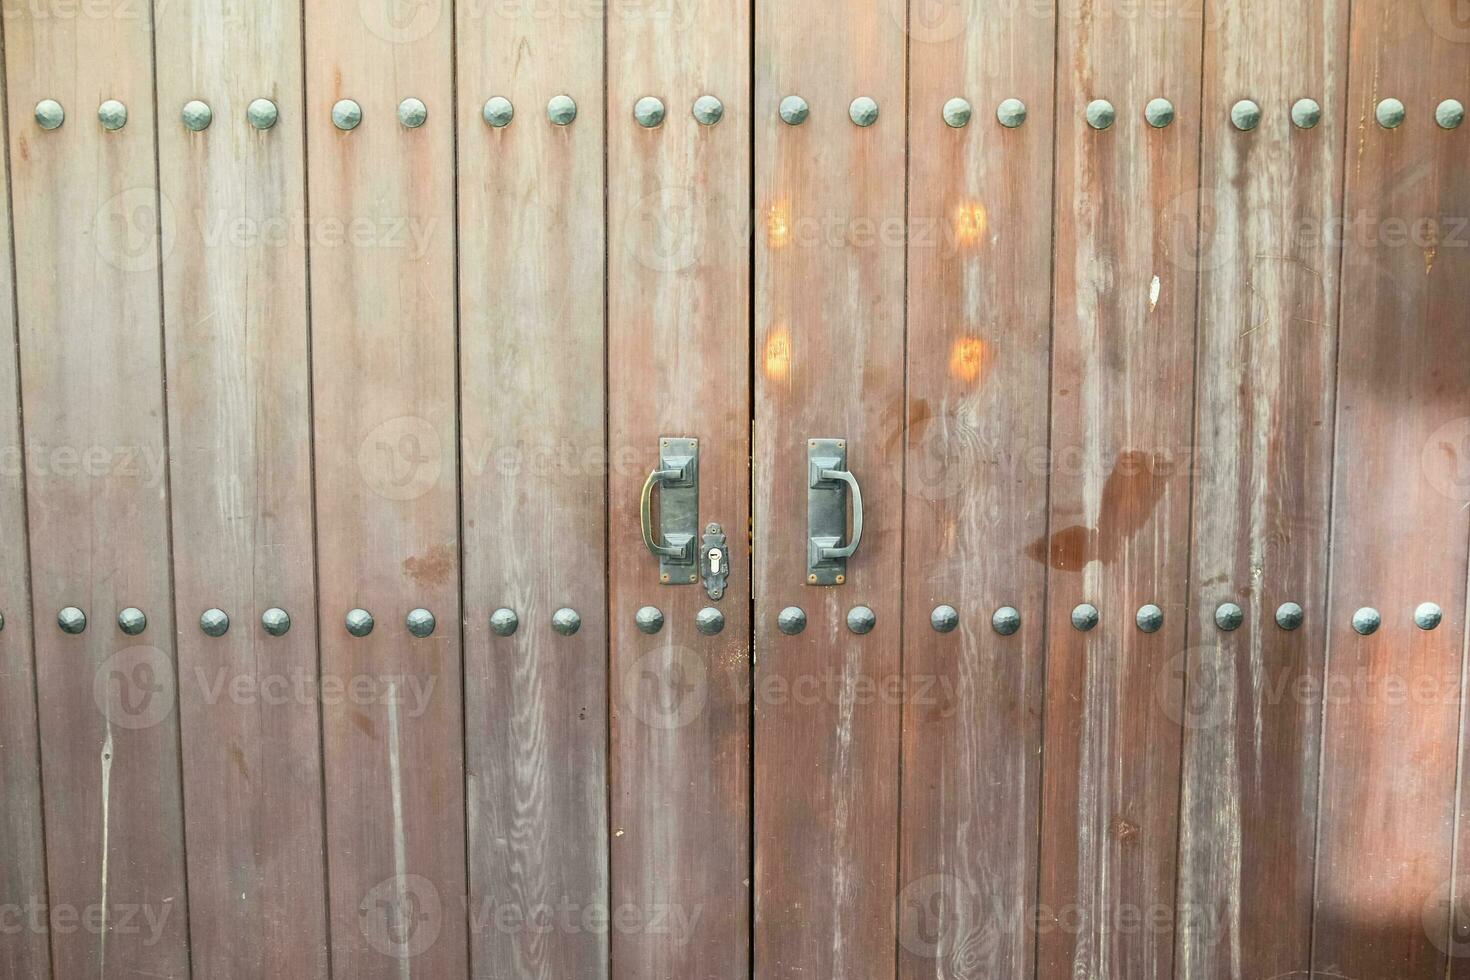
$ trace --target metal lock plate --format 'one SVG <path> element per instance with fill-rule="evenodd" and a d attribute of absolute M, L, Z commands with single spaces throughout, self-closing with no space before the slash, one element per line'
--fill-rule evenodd
<path fill-rule="evenodd" d="M 699 581 L 698 555 L 695 547 L 698 534 L 698 440 L 693 438 L 665 437 L 660 439 L 659 466 L 645 489 L 645 506 L 653 485 L 659 488 L 659 503 L 655 545 L 652 549 L 660 558 L 660 583 L 669 585 L 692 584 Z"/>
<path fill-rule="evenodd" d="M 703 584 L 709 598 L 713 601 L 719 601 L 725 593 L 730 567 L 729 549 L 726 535 L 718 523 L 711 523 L 706 527 L 700 550 L 701 556 L 701 573 Z"/>
<path fill-rule="evenodd" d="M 848 471 L 846 441 L 833 439 L 813 439 L 808 441 L 808 556 L 807 583 L 811 585 L 840 585 L 846 582 L 847 559 L 854 554 L 860 542 L 862 531 L 862 499 L 856 480 Z M 852 497 L 852 530 L 849 536 L 847 526 L 849 490 Z"/>

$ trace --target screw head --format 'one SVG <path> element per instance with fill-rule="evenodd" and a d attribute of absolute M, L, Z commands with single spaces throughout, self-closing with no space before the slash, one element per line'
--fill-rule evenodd
<path fill-rule="evenodd" d="M 867 634 L 875 628 L 876 622 L 876 615 L 869 607 L 860 605 L 850 610 L 846 618 L 846 624 L 851 632 L 860 635 Z"/>
<path fill-rule="evenodd" d="M 1384 98 L 1377 106 L 1375 112 L 1376 119 L 1380 126 L 1386 129 L 1393 129 L 1399 127 L 1405 121 L 1406 111 L 1404 104 L 1396 98 Z"/>
<path fill-rule="evenodd" d="M 561 608 L 554 613 L 552 619 L 552 627 L 554 631 L 563 636 L 572 636 L 580 630 L 581 621 L 579 614 L 571 608 Z"/>
<path fill-rule="evenodd" d="M 547 116 L 552 123 L 559 126 L 568 126 L 575 120 L 577 113 L 577 107 L 575 102 L 569 95 L 554 95 L 549 101 L 547 107 Z"/>
<path fill-rule="evenodd" d="M 931 626 L 937 632 L 944 634 L 954 631 L 959 626 L 959 614 L 953 606 L 947 605 L 941 605 L 934 608 L 931 613 Z"/>
<path fill-rule="evenodd" d="M 663 103 L 660 99 L 650 96 L 646 96 L 637 100 L 634 107 L 634 117 L 638 124 L 644 128 L 655 128 L 661 125 L 665 116 L 665 108 Z"/>
<path fill-rule="evenodd" d="M 1116 110 L 1108 100 L 1098 99 L 1090 102 L 1086 108 L 1085 113 L 1086 120 L 1089 126 L 1096 130 L 1106 130 L 1114 124 L 1116 117 Z"/>
<path fill-rule="evenodd" d="M 397 109 L 397 116 L 402 126 L 409 129 L 415 129 L 421 127 L 427 121 L 428 111 L 424 102 L 416 97 L 409 97 L 402 100 Z"/>
<path fill-rule="evenodd" d="M 498 636 L 508 637 L 514 634 L 518 627 L 518 616 L 514 611 L 508 608 L 502 607 L 493 612 L 490 618 L 490 630 Z"/>
<path fill-rule="evenodd" d="M 694 102 L 692 106 L 692 113 L 697 122 L 706 126 L 712 126 L 720 122 L 723 116 L 724 108 L 720 99 L 712 95 L 701 95 Z"/>
<path fill-rule="evenodd" d="M 64 110 L 60 103 L 53 99 L 47 99 L 39 100 L 34 109 L 34 117 L 39 127 L 43 130 L 49 131 L 57 129 L 63 124 L 65 117 Z"/>
<path fill-rule="evenodd" d="M 1157 129 L 1161 129 L 1170 125 L 1175 120 L 1175 110 L 1173 105 L 1168 99 L 1160 97 L 1149 101 L 1145 108 L 1145 119 L 1150 126 Z"/>
<path fill-rule="evenodd" d="M 1075 606 L 1071 614 L 1071 622 L 1075 629 L 1082 632 L 1089 632 L 1098 625 L 1100 618 L 1098 609 L 1090 603 L 1083 603 Z"/>
<path fill-rule="evenodd" d="M 797 635 L 804 631 L 807 624 L 807 618 L 802 608 L 791 606 L 783 609 L 779 614 L 777 620 L 777 625 L 780 632 L 786 635 Z"/>
<path fill-rule="evenodd" d="M 1215 622 L 1218 628 L 1224 631 L 1234 631 L 1242 625 L 1244 616 L 1242 607 L 1233 602 L 1226 602 L 1219 605 L 1215 612 Z"/>
<path fill-rule="evenodd" d="M 432 612 L 425 608 L 416 608 L 409 612 L 405 619 L 405 624 L 409 632 L 416 638 L 427 638 L 434 632 L 436 625 L 436 620 Z"/>
<path fill-rule="evenodd" d="M 719 634 L 725 626 L 725 617 L 717 608 L 707 607 L 698 612 L 696 616 L 696 628 L 702 635 L 711 636 Z"/>
<path fill-rule="evenodd" d="M 211 608 L 201 614 L 199 622 L 202 632 L 211 637 L 217 638 L 223 636 L 229 629 L 229 617 L 224 611 L 218 608 Z"/>
<path fill-rule="evenodd" d="M 643 606 L 635 614 L 635 624 L 639 631 L 648 635 L 657 634 L 662 628 L 664 624 L 664 615 L 656 606 Z"/>
<path fill-rule="evenodd" d="M 1448 99 L 1443 101 L 1437 106 L 1435 116 L 1437 124 L 1443 129 L 1450 130 L 1458 128 L 1463 123 L 1465 112 L 1464 106 L 1459 100 Z"/>
<path fill-rule="evenodd" d="M 877 121 L 879 113 L 878 103 L 870 97 L 860 96 L 852 101 L 849 108 L 849 115 L 852 122 L 860 127 L 868 127 Z"/>
<path fill-rule="evenodd" d="M 261 618 L 262 627 L 269 635 L 277 637 L 285 635 L 291 628 L 291 619 L 287 611 L 279 607 L 271 607 L 263 612 Z"/>
<path fill-rule="evenodd" d="M 1361 635 L 1366 636 L 1373 634 L 1378 630 L 1381 624 L 1381 616 L 1376 609 L 1369 607 L 1363 607 L 1356 611 L 1351 622 L 1354 631 Z"/>
<path fill-rule="evenodd" d="M 996 610 L 992 617 L 992 625 L 995 632 L 1002 636 L 1011 636 L 1018 632 L 1021 626 L 1021 617 L 1019 611 L 1013 607 L 1005 606 Z"/>
<path fill-rule="evenodd" d="M 1154 604 L 1147 604 L 1139 608 L 1135 618 L 1138 628 L 1145 633 L 1153 633 L 1158 631 L 1164 623 L 1164 614 L 1160 607 Z"/>
<path fill-rule="evenodd" d="M 1023 124 L 1027 117 L 1027 108 L 1023 101 L 1015 98 L 1007 98 L 999 103 L 997 110 L 997 119 L 1004 128 L 1017 128 Z"/>
<path fill-rule="evenodd" d="M 199 100 L 190 100 L 182 107 L 181 118 L 184 126 L 190 131 L 199 132 L 207 129 L 212 121 L 212 108 L 206 103 Z"/>
<path fill-rule="evenodd" d="M 501 96 L 493 96 L 486 101 L 482 109 L 482 117 L 487 124 L 493 128 L 502 128 L 510 124 L 513 119 L 514 113 L 513 105 L 509 99 Z"/>
<path fill-rule="evenodd" d="M 942 117 L 947 126 L 958 129 L 966 126 L 972 118 L 972 106 L 966 99 L 959 97 L 948 99 L 942 109 Z"/>
<path fill-rule="evenodd" d="M 1292 122 L 1297 128 L 1306 130 L 1315 128 L 1320 122 L 1322 115 L 1322 109 L 1319 103 L 1312 98 L 1303 98 L 1296 101 L 1293 105 L 1291 111 Z"/>
<path fill-rule="evenodd" d="M 347 613 L 344 621 L 346 628 L 350 635 L 361 638 L 367 636 L 373 631 L 375 624 L 374 618 L 366 609 L 354 608 Z"/>
<path fill-rule="evenodd" d="M 1417 607 L 1414 614 L 1414 623 L 1420 630 L 1429 631 L 1436 629 L 1442 623 L 1442 609 L 1434 602 L 1424 602 Z"/>
<path fill-rule="evenodd" d="M 1231 122 L 1237 130 L 1244 132 L 1254 130 L 1258 126 L 1261 119 L 1261 109 L 1257 103 L 1249 99 L 1236 102 L 1232 107 L 1230 113 Z"/>
<path fill-rule="evenodd" d="M 257 98 L 251 102 L 247 108 L 247 118 L 251 126 L 260 131 L 272 129 L 277 122 L 279 115 L 278 108 L 272 100 L 264 98 Z"/>
<path fill-rule="evenodd" d="M 67 606 L 59 611 L 57 619 L 59 628 L 65 633 L 75 635 L 82 633 L 86 627 L 87 621 L 85 613 L 79 608 L 74 606 Z"/>
<path fill-rule="evenodd" d="M 1275 614 L 1275 620 L 1279 628 L 1286 631 L 1293 631 L 1299 628 L 1304 620 L 1304 609 L 1300 604 L 1293 602 L 1287 602 L 1280 605 Z"/>
<path fill-rule="evenodd" d="M 798 126 L 805 122 L 809 115 L 809 106 L 805 99 L 797 95 L 790 95 L 782 99 L 779 108 L 779 115 L 783 122 L 791 126 Z"/>
<path fill-rule="evenodd" d="M 342 131 L 351 131 L 359 125 L 362 119 L 362 110 L 358 103 L 350 99 L 343 99 L 335 103 L 331 111 L 332 122 L 336 128 Z"/>
<path fill-rule="evenodd" d="M 128 114 L 126 106 L 121 101 L 109 99 L 100 104 L 98 111 L 98 119 L 105 130 L 112 131 L 118 131 L 126 125 Z"/>
<path fill-rule="evenodd" d="M 117 622 L 119 629 L 125 634 L 131 636 L 139 635 L 146 629 L 147 621 L 146 616 L 142 610 L 135 607 L 126 607 L 118 613 Z"/>

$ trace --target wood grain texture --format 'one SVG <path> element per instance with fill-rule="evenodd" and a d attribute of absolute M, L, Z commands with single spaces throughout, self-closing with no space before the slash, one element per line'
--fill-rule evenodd
<path fill-rule="evenodd" d="M 904 288 L 905 56 L 904 5 L 846 1 L 821 5 L 782 0 L 758 6 L 755 43 L 756 238 L 754 499 L 755 555 L 755 973 L 759 977 L 893 976 L 896 938 L 893 915 L 897 871 L 899 734 L 901 722 L 900 601 L 904 403 Z M 849 563 L 846 584 L 829 588 L 806 585 L 808 439 L 845 439 L 849 468 L 862 485 L 866 523 L 860 550 Z M 810 106 L 810 116 L 801 126 L 786 126 L 777 115 L 782 97 L 798 93 Z M 876 100 L 881 115 L 870 128 L 849 121 L 849 103 L 862 95 Z M 777 632 L 777 615 L 787 605 L 804 608 L 808 625 L 797 637 Z M 877 628 L 859 637 L 844 625 L 849 609 L 860 604 L 874 610 Z"/>
<path fill-rule="evenodd" d="M 1165 708 L 1180 679 L 1162 679 L 1185 637 L 1196 278 L 1193 260 L 1196 190 L 1198 183 L 1201 21 L 1197 5 L 1070 1 L 1058 7 L 1057 170 L 1050 530 L 1034 552 L 1049 563 L 1047 680 L 1039 925 L 1039 976 L 1154 979 L 1172 974 L 1180 729 Z M 1168 128 L 1154 130 L 1144 120 L 1144 106 L 1156 96 L 1171 100 L 1178 116 Z M 1111 100 L 1117 120 L 1109 130 L 1090 129 L 1084 114 L 1093 99 Z M 1102 622 L 1087 634 L 1073 629 L 1070 613 L 1082 601 L 1096 605 Z M 1164 628 L 1147 635 L 1134 624 L 1137 610 L 1150 602 L 1164 610 Z"/>
<path fill-rule="evenodd" d="M 609 312 L 609 425 L 616 464 L 610 480 L 611 531 L 612 879 L 613 908 L 637 908 L 642 929 L 614 931 L 612 961 L 614 977 L 744 978 L 749 974 L 750 810 L 749 364 L 750 21 L 751 6 L 699 0 L 667 8 L 611 9 L 608 22 Z M 731 575 L 723 599 L 713 603 L 701 584 L 660 585 L 658 560 L 646 550 L 639 531 L 639 499 L 644 478 L 658 463 L 659 438 L 699 438 L 699 527 L 718 522 L 728 537 Z M 667 119 L 648 130 L 634 121 L 633 105 L 645 95 L 663 100 Z M 693 102 L 706 93 L 721 99 L 725 114 L 715 126 L 701 125 L 692 114 Z M 634 614 L 644 604 L 661 608 L 667 625 L 651 637 L 636 629 Z M 717 636 L 703 636 L 694 623 L 704 607 L 720 609 L 726 624 Z"/>
<path fill-rule="evenodd" d="M 1327 670 L 1329 691 L 1346 691 L 1326 704 L 1313 969 L 1344 976 L 1443 977 L 1451 945 L 1443 899 L 1451 887 L 1458 736 L 1461 724 L 1466 564 L 1470 541 L 1466 454 L 1470 431 L 1470 340 L 1465 311 L 1470 301 L 1470 257 L 1464 222 L 1470 213 L 1470 178 L 1465 169 L 1467 130 L 1444 131 L 1434 121 L 1435 106 L 1446 97 L 1462 98 L 1470 71 L 1470 34 L 1438 4 L 1409 10 L 1387 0 L 1360 0 L 1353 4 L 1349 78 L 1343 282 Z M 1386 131 L 1375 122 L 1375 106 L 1390 96 L 1402 101 L 1408 112 L 1402 127 Z M 1358 636 L 1350 626 L 1356 609 L 1378 608 L 1383 626 L 1371 637 Z M 1415 628 L 1413 612 L 1425 600 L 1443 608 L 1443 623 L 1430 633 Z"/>
<path fill-rule="evenodd" d="M 906 977 L 1021 977 L 1034 973 L 1035 939 L 1031 921 L 1036 898 L 1046 568 L 1026 552 L 1046 531 L 1048 380 L 1051 320 L 1053 116 L 1055 20 L 1018 6 L 993 17 L 975 3 L 942 7 L 915 0 L 910 7 L 910 86 L 908 410 L 904 568 L 904 672 L 910 697 L 904 716 L 901 873 L 898 903 L 899 975 Z M 1021 632 L 1003 638 L 992 629 L 992 614 L 1004 605 L 1021 611 Z M 996 106 L 1010 97 L 1024 101 L 1028 119 L 1014 130 L 999 124 Z M 973 119 L 962 129 L 945 124 L 942 107 L 955 96 L 971 102 Z M 943 603 L 960 611 L 960 626 L 950 635 L 933 631 L 930 612 Z"/>
<path fill-rule="evenodd" d="M 163 267 L 180 676 L 193 966 L 199 977 L 325 977 L 327 954 L 311 466 L 300 6 L 292 0 L 239 5 L 161 4 L 157 21 L 160 190 L 175 233 Z M 281 116 L 275 128 L 260 132 L 247 121 L 247 107 L 257 97 L 273 100 Z M 214 114 L 209 129 L 192 133 L 181 121 L 182 106 L 191 99 L 205 99 Z M 232 617 L 227 635 L 211 639 L 197 626 L 200 614 L 216 606 Z M 261 613 L 271 607 L 285 608 L 293 619 L 287 635 L 273 638 L 261 627 Z"/>
<path fill-rule="evenodd" d="M 170 568 L 158 265 L 161 245 L 155 166 L 150 24 L 147 6 L 132 5 L 65 19 L 31 6 L 7 8 L 6 43 L 20 342 L 29 499 L 40 711 L 51 908 L 93 924 L 52 933 L 54 975 L 189 975 Z M 59 100 L 68 115 L 62 128 L 43 132 L 32 116 L 42 98 Z M 147 632 L 128 638 L 114 624 L 119 609 L 135 605 L 148 615 Z M 128 107 L 126 127 L 106 132 L 96 116 L 103 99 L 118 99 Z M 67 636 L 55 626 L 59 608 L 82 607 L 89 619 L 85 633 Z"/>
<path fill-rule="evenodd" d="M 325 703 L 324 721 L 330 924 L 333 974 L 358 977 L 452 976 L 467 973 L 459 532 L 457 497 L 457 400 L 452 11 L 449 4 L 427 3 L 406 12 L 392 4 L 333 0 L 306 8 L 308 191 L 314 232 L 310 252 L 322 673 L 348 693 Z M 343 98 L 360 104 L 363 121 L 350 133 L 333 127 L 332 106 Z M 395 116 L 401 99 L 420 98 L 429 111 L 422 128 L 405 128 Z M 415 607 L 427 608 L 438 620 L 432 637 L 410 636 L 404 618 Z M 348 635 L 343 618 L 356 606 L 373 614 L 376 628 L 365 638 Z"/>
<path fill-rule="evenodd" d="M 467 775 L 473 976 L 513 978 L 605 977 L 608 971 L 606 753 L 606 575 L 604 412 L 602 18 L 514 5 L 460 5 L 458 15 L 461 338 L 465 568 Z M 492 95 L 511 99 L 516 113 L 509 127 L 491 128 L 480 113 Z M 564 93 L 577 101 L 577 119 L 565 128 L 548 121 L 547 100 Z M 499 638 L 489 630 L 490 615 L 500 606 L 515 610 L 521 622 L 513 637 Z M 552 614 L 565 606 L 581 615 L 580 632 L 566 638 L 551 630 Z"/>

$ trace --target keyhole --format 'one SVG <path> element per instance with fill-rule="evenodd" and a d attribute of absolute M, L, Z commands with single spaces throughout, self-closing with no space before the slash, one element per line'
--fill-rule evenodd
<path fill-rule="evenodd" d="M 723 553 L 721 549 L 717 548 L 711 548 L 708 554 L 709 564 L 709 575 L 719 575 L 721 561 Z"/>

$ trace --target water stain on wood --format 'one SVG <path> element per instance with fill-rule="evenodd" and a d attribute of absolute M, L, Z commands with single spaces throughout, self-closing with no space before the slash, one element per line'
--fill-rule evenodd
<path fill-rule="evenodd" d="M 1097 527 L 1071 525 L 1032 543 L 1026 552 L 1033 558 L 1059 570 L 1079 570 L 1090 561 L 1112 562 L 1121 554 L 1124 546 L 1146 523 L 1166 491 L 1173 468 L 1166 455 L 1138 450 L 1126 450 L 1119 455 L 1102 491 Z"/>
<path fill-rule="evenodd" d="M 403 563 L 403 569 L 406 575 L 420 585 L 431 586 L 441 585 L 447 582 L 454 571 L 457 554 L 453 547 L 447 544 L 434 546 L 425 555 L 408 557 Z"/>

